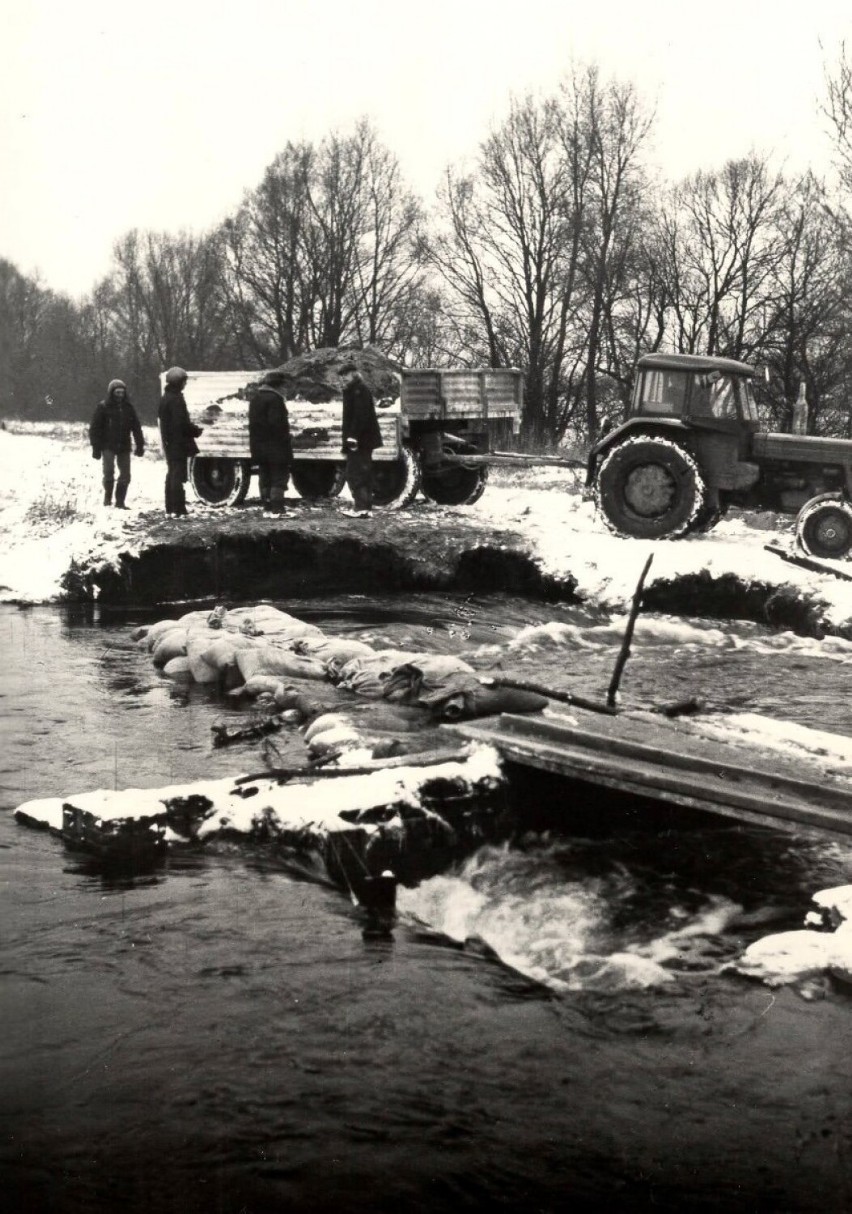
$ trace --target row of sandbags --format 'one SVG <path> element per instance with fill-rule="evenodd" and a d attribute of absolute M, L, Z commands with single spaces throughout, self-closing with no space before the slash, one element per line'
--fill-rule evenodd
<path fill-rule="evenodd" d="M 133 637 L 150 651 L 154 662 L 167 676 L 219 684 L 235 693 L 253 696 L 270 694 L 278 707 L 287 704 L 287 682 L 297 680 L 327 681 L 358 696 L 423 706 L 442 719 L 456 719 L 501 711 L 535 711 L 547 705 L 545 698 L 494 686 L 480 680 L 472 667 L 458 657 L 389 649 L 375 650 L 362 641 L 327 636 L 321 629 L 267 604 L 250 607 L 192 611 L 176 620 L 163 620 L 136 630 Z"/>

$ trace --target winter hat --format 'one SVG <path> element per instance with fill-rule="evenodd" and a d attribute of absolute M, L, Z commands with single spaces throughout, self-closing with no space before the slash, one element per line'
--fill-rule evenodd
<path fill-rule="evenodd" d="M 187 372 L 182 367 L 175 366 L 166 371 L 165 377 L 166 384 L 173 384 L 184 383 L 188 378 Z"/>
<path fill-rule="evenodd" d="M 261 382 L 269 386 L 278 387 L 282 385 L 286 380 L 286 376 L 281 370 L 268 370 L 263 376 Z"/>
<path fill-rule="evenodd" d="M 116 388 L 124 388 L 126 392 L 126 385 L 124 381 L 116 378 L 111 380 L 108 385 L 107 395 L 111 396 Z"/>

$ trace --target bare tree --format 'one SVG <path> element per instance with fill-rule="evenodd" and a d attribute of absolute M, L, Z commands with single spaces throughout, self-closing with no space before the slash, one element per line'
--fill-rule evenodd
<path fill-rule="evenodd" d="M 589 212 L 592 220 L 585 228 L 584 270 L 591 291 L 586 362 L 586 429 L 590 441 L 595 439 L 599 422 L 598 376 L 624 375 L 622 367 L 601 360 L 604 352 L 614 356 L 617 348 L 607 340 L 607 330 L 614 328 L 614 312 L 627 279 L 627 271 L 639 234 L 643 212 L 641 205 L 646 183 L 642 154 L 652 123 L 632 84 L 612 82 L 602 87 L 597 70 L 592 67 L 585 72 L 585 103 L 588 115 L 591 162 Z"/>
<path fill-rule="evenodd" d="M 672 340 L 678 350 L 726 355 L 735 358 L 749 358 L 760 346 L 765 331 L 765 294 L 783 249 L 779 237 L 779 215 L 785 192 L 784 177 L 770 169 L 766 160 L 754 154 L 743 159 L 728 161 L 720 171 L 700 171 L 673 189 L 663 207 L 660 222 L 660 242 L 665 258 L 666 292 Z"/>
<path fill-rule="evenodd" d="M 310 212 L 310 185 L 316 150 L 309 143 L 288 144 L 267 169 L 258 188 L 248 192 L 236 214 L 224 222 L 220 232 L 224 284 L 234 336 L 246 365 L 264 365 L 281 362 L 306 349 L 311 339 L 314 296 L 305 256 L 306 230 Z"/>
<path fill-rule="evenodd" d="M 457 176 L 450 171 L 439 197 L 438 230 L 430 245 L 430 258 L 460 307 L 464 332 L 478 336 L 479 345 L 491 365 L 518 364 L 527 370 L 523 435 L 533 447 L 557 443 L 582 412 L 582 427 L 593 437 L 598 425 L 598 376 L 608 374 L 617 303 L 621 297 L 628 264 L 637 235 L 638 201 L 645 184 L 640 159 L 650 122 L 631 86 L 601 82 L 596 68 L 573 71 L 554 98 L 515 100 L 505 121 L 483 142 L 475 175 Z"/>

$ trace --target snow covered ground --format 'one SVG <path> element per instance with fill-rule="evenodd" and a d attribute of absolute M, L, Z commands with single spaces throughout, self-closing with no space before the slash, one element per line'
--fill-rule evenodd
<path fill-rule="evenodd" d="M 831 629 L 852 628 L 852 583 L 791 566 L 763 549 L 770 542 L 792 545 L 792 520 L 766 530 L 737 518 L 725 519 L 709 534 L 676 542 L 624 540 L 610 534 L 591 502 L 582 500 L 576 475 L 562 470 L 541 469 L 510 476 L 495 474 L 482 498 L 474 506 L 451 512 L 484 531 L 506 527 L 524 536 L 544 572 L 558 578 L 574 577 L 579 595 L 593 605 L 616 612 L 625 610 L 649 553 L 655 557 L 646 585 L 706 573 L 715 578 L 730 576 L 747 585 L 756 582 L 790 589 L 796 597 L 821 601 L 823 618 Z M 111 551 L 130 550 L 144 537 L 150 511 L 161 514 L 165 471 L 155 429 L 148 430 L 146 456 L 133 459 L 127 513 L 101 505 L 100 462 L 92 459 L 83 425 L 52 428 L 32 426 L 0 431 L 0 529 L 4 539 L 0 555 L 0 601 L 45 602 L 60 598 L 60 579 L 72 561 L 95 549 L 108 556 Z M 218 512 L 194 502 L 193 512 Z"/>

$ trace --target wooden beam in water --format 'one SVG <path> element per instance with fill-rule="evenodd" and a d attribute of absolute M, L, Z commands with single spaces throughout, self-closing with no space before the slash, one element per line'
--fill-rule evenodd
<path fill-rule="evenodd" d="M 753 824 L 814 832 L 834 838 L 852 836 L 852 790 L 801 763 L 798 775 L 756 767 L 757 751 L 747 747 L 715 742 L 698 734 L 685 735 L 679 742 L 677 732 L 634 717 L 631 732 L 647 733 L 648 740 L 603 733 L 580 724 L 507 715 L 491 720 L 445 727 L 466 738 L 495 746 L 506 760 L 593 785 L 727 816 Z M 603 723 L 618 728 L 618 722 L 603 718 Z"/>

